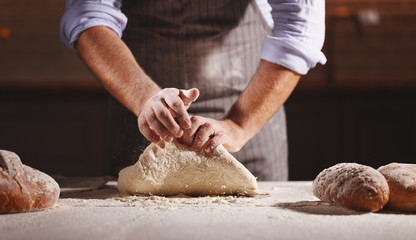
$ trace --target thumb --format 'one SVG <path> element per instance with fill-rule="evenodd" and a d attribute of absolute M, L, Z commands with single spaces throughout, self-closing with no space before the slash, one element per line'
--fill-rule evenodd
<path fill-rule="evenodd" d="M 188 106 L 198 98 L 199 94 L 199 90 L 196 88 L 191 88 L 193 89 L 185 90 L 180 90 L 180 91 L 179 95 L 182 100 L 184 103 L 184 105 L 188 107 Z"/>

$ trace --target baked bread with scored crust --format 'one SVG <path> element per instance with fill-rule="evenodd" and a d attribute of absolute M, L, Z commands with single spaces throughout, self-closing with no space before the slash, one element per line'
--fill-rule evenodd
<path fill-rule="evenodd" d="M 23 164 L 18 156 L 12 152 L 4 150 L 0 150 L 0 213 L 9 213 L 33 211 L 40 210 L 51 207 L 56 203 L 60 193 L 60 189 L 58 184 L 53 178 L 46 174 Z"/>
<path fill-rule="evenodd" d="M 339 163 L 320 172 L 313 182 L 313 191 L 314 195 L 323 201 L 348 208 L 353 210 L 373 212 L 377 211 L 383 208 L 388 201 L 389 197 L 389 187 L 386 180 L 380 172 L 368 166 L 355 163 Z"/>

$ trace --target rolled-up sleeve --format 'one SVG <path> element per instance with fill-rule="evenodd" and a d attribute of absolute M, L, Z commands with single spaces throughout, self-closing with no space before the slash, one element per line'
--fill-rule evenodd
<path fill-rule="evenodd" d="M 76 41 L 83 31 L 94 26 L 106 26 L 116 32 L 120 38 L 127 23 L 127 17 L 120 11 L 121 4 L 121 0 L 67 0 L 66 5 L 66 11 L 61 20 L 60 25 L 60 41 L 66 46 L 73 48 Z"/>
<path fill-rule="evenodd" d="M 300 74 L 305 74 L 318 63 L 326 64 L 326 57 L 321 51 L 324 42 L 325 34 L 325 0 L 269 0 L 269 3 L 272 8 L 272 16 L 274 23 L 273 32 L 271 36 L 266 36 L 263 42 L 260 58 L 284 66 Z"/>

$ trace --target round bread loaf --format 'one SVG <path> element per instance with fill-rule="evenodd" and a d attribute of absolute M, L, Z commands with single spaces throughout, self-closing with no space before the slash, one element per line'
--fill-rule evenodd
<path fill-rule="evenodd" d="M 370 167 L 354 163 L 340 163 L 323 170 L 316 178 L 313 183 L 313 191 L 314 195 L 324 201 L 355 210 L 372 212 L 380 210 L 388 202 L 389 194 L 389 187 L 385 178 L 376 170 Z"/>
<path fill-rule="evenodd" d="M 381 167 L 377 170 L 386 178 L 390 189 L 390 196 L 387 205 L 389 208 L 400 211 L 405 211 L 416 212 L 416 164 L 392 163 Z"/>
<path fill-rule="evenodd" d="M 55 180 L 48 175 L 44 173 L 23 164 L 20 159 L 15 153 L 3 150 L 0 150 L 0 213 L 5 213 L 22 212 L 39 210 L 53 206 L 56 202 L 59 196 L 60 192 L 59 186 Z"/>

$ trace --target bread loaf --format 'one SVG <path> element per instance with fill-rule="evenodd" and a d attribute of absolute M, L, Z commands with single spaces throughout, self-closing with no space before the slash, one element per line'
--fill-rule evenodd
<path fill-rule="evenodd" d="M 390 197 L 387 206 L 392 209 L 400 211 L 405 211 L 416 212 L 416 164 L 393 163 L 383 166 L 378 169 L 381 173 L 386 179 L 388 183 L 390 190 Z"/>
<path fill-rule="evenodd" d="M 0 213 L 5 213 L 22 212 L 39 210 L 53 206 L 56 202 L 59 196 L 60 191 L 59 186 L 53 178 L 46 174 L 23 164 L 20 159 L 15 153 L 3 150 L 0 150 Z"/>
<path fill-rule="evenodd" d="M 355 210 L 372 212 L 380 210 L 388 202 L 389 194 L 389 187 L 386 180 L 381 173 L 371 167 L 353 163 L 340 163 L 324 170 L 319 174 L 313 182 L 313 194 L 322 200 L 322 201 L 331 203 L 351 209 Z"/>

